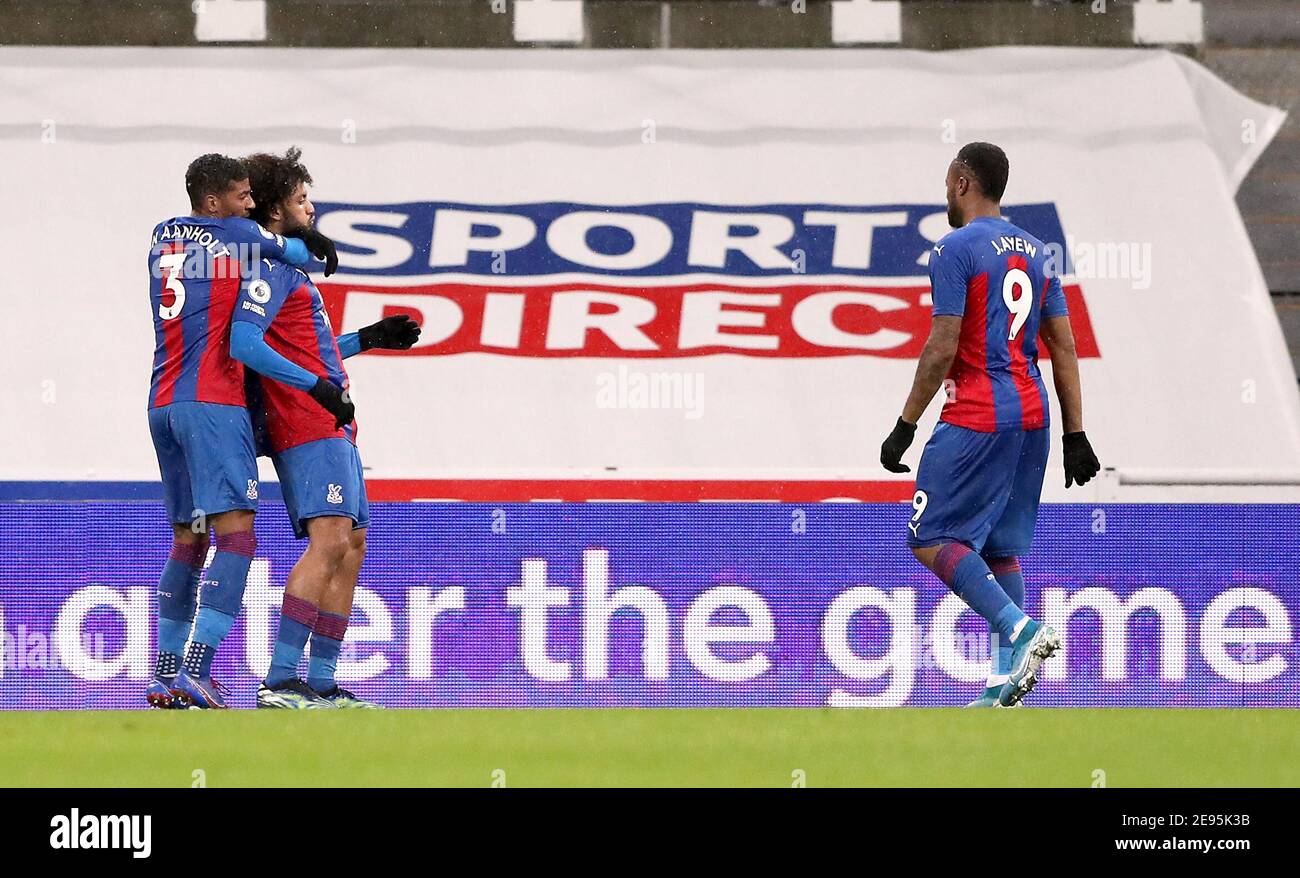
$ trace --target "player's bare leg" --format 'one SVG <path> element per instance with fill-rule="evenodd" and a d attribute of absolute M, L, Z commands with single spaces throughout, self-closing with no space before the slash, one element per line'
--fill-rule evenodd
<path fill-rule="evenodd" d="M 305 525 L 308 537 L 308 546 L 288 576 L 279 627 L 271 666 L 258 694 L 258 707 L 299 709 L 332 706 L 318 697 L 298 676 L 298 666 L 307 641 L 321 624 L 322 600 L 344 566 L 351 547 L 352 519 L 340 516 L 319 516 L 307 520 Z"/>
<path fill-rule="evenodd" d="M 935 561 L 943 544 L 938 545 L 922 547 L 912 547 L 912 551 L 917 560 L 934 573 L 935 567 Z"/>
<path fill-rule="evenodd" d="M 320 606 L 322 611 L 348 618 L 353 603 L 355 590 L 366 551 L 366 528 L 354 528 L 349 535 L 347 551 L 343 561 L 321 595 Z"/>
<path fill-rule="evenodd" d="M 335 676 L 338 654 L 341 648 L 351 610 L 360 569 L 364 560 L 366 545 L 366 528 L 355 528 L 350 534 L 348 552 L 337 574 L 327 587 L 320 606 L 320 622 L 312 635 L 308 683 L 314 691 L 341 708 L 372 708 L 377 706 L 361 700 L 350 692 L 338 686 Z"/>
<path fill-rule="evenodd" d="M 224 708 L 224 688 L 211 677 L 211 665 L 217 649 L 230 630 L 240 610 L 248 572 L 256 545 L 253 529 L 255 511 L 246 509 L 235 509 L 209 516 L 207 520 L 216 550 L 199 596 L 198 608 L 182 671 L 177 676 L 176 687 L 190 707 Z"/>
<path fill-rule="evenodd" d="M 183 706 L 175 689 L 175 679 L 180 669 L 186 642 L 194 620 L 199 581 L 209 545 L 207 530 L 188 525 L 173 524 L 173 544 L 158 585 L 157 643 L 158 647 L 154 676 L 147 688 L 146 699 L 153 708 L 167 708 Z"/>
<path fill-rule="evenodd" d="M 319 608 L 331 584 L 343 566 L 350 549 L 351 519 L 339 516 L 326 516 L 309 519 L 306 524 L 309 542 L 306 550 L 292 569 L 286 581 L 286 593 L 306 600 Z"/>
<path fill-rule="evenodd" d="M 209 538 L 206 529 L 198 528 L 192 526 L 173 524 L 173 537 L 174 543 L 207 547 Z"/>

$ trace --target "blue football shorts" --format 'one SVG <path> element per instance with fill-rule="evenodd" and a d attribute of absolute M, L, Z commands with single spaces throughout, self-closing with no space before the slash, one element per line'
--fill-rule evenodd
<path fill-rule="evenodd" d="M 149 410 L 149 426 L 159 465 L 167 513 L 172 523 L 186 525 L 199 518 L 239 509 L 257 510 L 258 475 L 250 418 L 244 406 L 190 401 L 181 401 Z"/>
<path fill-rule="evenodd" d="M 940 421 L 926 445 L 918 467 L 912 515 L 908 523 L 907 544 L 918 548 L 951 541 L 962 543 L 990 558 L 1026 554 L 1031 546 L 1050 445 L 1048 429 L 981 432 Z"/>
<path fill-rule="evenodd" d="M 328 516 L 345 516 L 353 521 L 355 529 L 368 527 L 369 512 L 361 460 L 356 446 L 349 440 L 337 436 L 304 443 L 272 455 L 287 510 L 296 538 L 307 537 L 306 522 L 312 518 Z"/>

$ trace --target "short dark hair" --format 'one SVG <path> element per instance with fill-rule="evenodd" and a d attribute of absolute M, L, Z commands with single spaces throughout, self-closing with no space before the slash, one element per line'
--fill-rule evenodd
<path fill-rule="evenodd" d="M 1000 201 L 1005 190 L 1009 175 L 1009 162 L 1003 150 L 995 144 L 984 142 L 972 142 L 961 148 L 955 161 L 967 167 L 985 195 L 994 201 Z"/>
<path fill-rule="evenodd" d="M 313 184 L 309 170 L 300 162 L 301 148 L 291 146 L 282 157 L 262 152 L 244 158 L 249 170 L 249 177 L 255 206 L 249 216 L 263 226 L 268 223 L 270 210 L 290 197 L 300 183 Z"/>
<path fill-rule="evenodd" d="M 202 200 L 208 195 L 219 195 L 228 191 L 232 184 L 245 179 L 250 175 L 244 161 L 215 153 L 210 153 L 201 156 L 192 161 L 186 170 L 185 183 L 191 206 L 196 210 L 202 208 Z"/>

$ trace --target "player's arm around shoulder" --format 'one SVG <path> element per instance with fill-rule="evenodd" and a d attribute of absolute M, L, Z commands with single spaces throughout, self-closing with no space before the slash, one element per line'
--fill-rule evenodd
<path fill-rule="evenodd" d="M 265 259 L 296 266 L 305 266 L 310 260 L 311 254 L 306 243 L 298 237 L 287 237 L 271 232 L 252 219 L 240 217 L 226 217 L 221 222 L 228 238 L 228 243 L 236 245 L 247 253 L 250 263 Z"/>

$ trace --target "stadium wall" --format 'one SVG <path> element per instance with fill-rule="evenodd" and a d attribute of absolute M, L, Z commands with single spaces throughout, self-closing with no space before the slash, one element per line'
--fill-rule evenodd
<path fill-rule="evenodd" d="M 1282 113 L 1237 94 L 1194 62 L 1168 53 L 1104 50 L 570 53 L 0 49 L 0 132 L 14 168 L 5 193 L 31 213 L 4 221 L 3 405 L 13 425 L 0 442 L 0 708 L 136 706 L 151 656 L 150 600 L 168 542 L 144 412 L 152 342 L 144 292 L 148 229 L 184 209 L 180 175 L 194 154 L 305 147 L 324 228 L 341 243 L 344 271 L 320 283 L 339 333 L 398 309 L 421 314 L 426 343 L 407 354 L 368 354 L 350 362 L 375 520 L 343 670 L 358 692 L 403 705 L 943 705 L 963 703 L 979 685 L 988 646 L 978 624 L 907 555 L 901 539 L 913 485 L 877 469 L 876 450 L 908 385 L 926 320 L 926 254 L 943 231 L 942 172 L 960 142 L 1001 141 L 1014 161 L 1007 212 L 1067 256 L 1066 284 L 1081 344 L 1088 428 L 1108 469 L 1093 485 L 1065 492 L 1053 452 L 1037 546 L 1026 560 L 1032 610 L 1068 626 L 1069 654 L 1034 696 L 1038 704 L 1295 705 L 1300 415 L 1293 370 L 1232 193 L 1282 123 Z M 268 483 L 247 607 L 217 670 L 244 707 L 267 658 L 271 609 L 298 550 Z"/>
<path fill-rule="evenodd" d="M 585 53 L 11 48 L 0 50 L 0 124 L 18 174 L 6 184 L 13 202 L 35 205 L 33 221 L 8 221 L 2 243 L 12 310 L 0 333 L 10 368 L 1 398 L 20 430 L 5 435 L 0 481 L 70 483 L 74 495 L 103 481 L 147 484 L 157 477 L 143 411 L 152 344 L 142 291 L 147 229 L 184 209 L 180 178 L 191 157 L 211 148 L 236 153 L 302 144 L 315 177 L 320 226 L 340 242 L 343 271 L 320 284 L 340 333 L 398 309 L 422 315 L 426 340 L 410 353 L 369 353 L 349 362 L 369 477 L 411 489 L 385 498 L 549 499 L 533 485 L 564 483 L 561 499 L 583 499 L 579 484 L 606 482 L 600 498 L 729 499 L 718 485 L 804 485 L 808 490 L 731 493 L 730 499 L 903 499 L 911 489 L 876 466 L 876 450 L 908 385 L 926 325 L 928 248 L 945 233 L 942 172 L 958 144 L 983 137 L 1004 143 L 1014 164 L 1006 211 L 1062 253 L 1082 358 L 1087 426 L 1110 473 L 1080 492 L 1049 478 L 1046 501 L 1292 501 L 1300 484 L 1300 398 L 1276 317 L 1232 194 L 1283 120 L 1280 112 L 1242 97 L 1191 60 L 1159 51 L 1014 48 L 942 53 L 883 51 Z M 173 97 L 178 76 L 196 100 Z"/>

